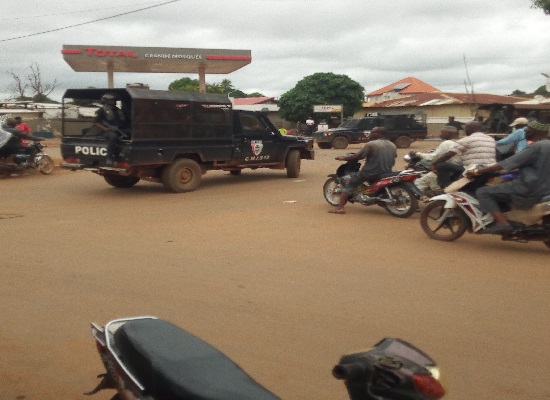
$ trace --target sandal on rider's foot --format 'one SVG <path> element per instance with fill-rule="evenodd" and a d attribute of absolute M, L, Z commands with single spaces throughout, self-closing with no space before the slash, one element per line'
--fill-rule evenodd
<path fill-rule="evenodd" d="M 329 212 L 327 213 L 341 214 L 345 214 L 345 210 L 339 209 L 331 209 L 327 211 Z"/>

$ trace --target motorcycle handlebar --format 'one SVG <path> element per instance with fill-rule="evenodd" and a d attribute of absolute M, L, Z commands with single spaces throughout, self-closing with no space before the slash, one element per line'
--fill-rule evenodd
<path fill-rule="evenodd" d="M 332 375 L 337 379 L 342 380 L 347 380 L 355 378 L 363 375 L 366 371 L 365 365 L 361 363 L 354 363 L 352 364 L 339 364 L 334 367 L 332 371 Z"/>

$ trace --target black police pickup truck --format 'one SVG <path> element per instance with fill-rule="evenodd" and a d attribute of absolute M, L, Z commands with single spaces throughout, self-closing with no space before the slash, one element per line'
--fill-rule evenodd
<path fill-rule="evenodd" d="M 107 140 L 102 136 L 89 135 L 94 118 L 71 118 L 63 106 L 61 154 L 64 160 L 61 167 L 73 170 L 88 170 L 102 176 L 107 183 L 115 187 L 131 187 L 141 180 L 160 182 L 169 190 L 175 192 L 192 191 L 200 184 L 201 176 L 209 170 L 225 170 L 236 176 L 245 168 L 258 168 L 285 169 L 288 178 L 298 178 L 302 159 L 314 159 L 313 140 L 309 138 L 281 135 L 263 112 L 257 112 L 234 110 L 228 97 L 224 95 L 187 92 L 126 88 L 122 89 L 68 89 L 62 98 L 64 104 L 71 100 L 98 102 L 107 93 L 117 98 L 126 126 L 118 130 L 120 137 L 116 143 L 118 154 L 112 163 L 107 162 Z"/>
<path fill-rule="evenodd" d="M 324 131 L 318 131 L 314 133 L 314 139 L 320 149 L 345 149 L 349 144 L 367 142 L 369 139 L 369 133 L 374 127 L 383 126 L 386 128 L 387 138 L 395 144 L 399 148 L 408 148 L 413 141 L 426 138 L 427 134 L 427 128 L 425 124 L 417 120 L 414 115 L 406 114 L 386 114 L 382 115 L 372 115 L 362 118 L 354 118 L 345 120 L 341 125 L 335 128 Z"/>

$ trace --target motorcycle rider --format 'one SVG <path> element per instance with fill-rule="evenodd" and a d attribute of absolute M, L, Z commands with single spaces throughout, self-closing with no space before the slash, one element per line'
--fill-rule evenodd
<path fill-rule="evenodd" d="M 525 134 L 525 129 L 528 123 L 528 119 L 523 117 L 519 117 L 514 120 L 510 126 L 513 130 L 510 134 L 503 138 L 496 141 L 497 149 L 501 146 L 509 145 L 513 145 L 513 149 L 510 153 L 516 153 L 524 149 L 528 144 Z M 503 155 L 502 153 L 501 158 L 505 158 L 509 154 Z"/>
<path fill-rule="evenodd" d="M 526 137 L 528 141 L 533 141 L 525 149 L 508 158 L 490 166 L 474 170 L 465 174 L 469 179 L 478 175 L 503 170 L 511 170 L 519 168 L 520 177 L 512 181 L 490 186 L 481 187 L 475 193 L 482 211 L 491 213 L 495 221 L 494 224 L 484 229 L 482 233 L 503 233 L 515 230 L 500 209 L 499 202 L 512 202 L 516 209 L 529 209 L 545 196 L 550 194 L 550 154 L 549 125 L 533 120 L 528 123 L 526 130 Z"/>
<path fill-rule="evenodd" d="M 327 211 L 330 213 L 341 214 L 345 214 L 344 207 L 353 191 L 361 185 L 364 181 L 379 179 L 381 175 L 391 172 L 396 160 L 397 154 L 396 146 L 386 138 L 386 129 L 383 127 L 375 127 L 371 132 L 369 136 L 370 141 L 358 152 L 350 155 L 336 157 L 335 159 L 339 161 L 351 161 L 365 158 L 364 165 L 358 173 L 353 173 L 347 183 L 342 185 L 342 191 L 339 198 L 339 205 L 334 209 Z"/>
<path fill-rule="evenodd" d="M 430 162 L 433 160 L 438 158 L 453 148 L 456 144 L 456 139 L 458 139 L 458 130 L 455 126 L 445 125 L 440 132 L 440 137 L 442 141 L 439 145 L 433 152 L 425 153 L 412 151 L 408 153 L 412 157 L 419 157 L 424 161 Z M 431 192 L 436 193 L 442 189 L 437 182 L 437 176 L 432 170 L 414 181 L 415 186 L 424 194 Z M 457 154 L 448 161 L 456 164 L 460 164 L 460 157 Z M 426 196 L 423 196 L 422 200 L 425 200 Z"/>
<path fill-rule="evenodd" d="M 30 155 L 31 160 L 33 158 L 36 152 L 35 148 L 32 146 L 26 146 L 22 144 L 22 140 L 41 141 L 42 139 L 31 136 L 24 133 L 18 129 L 16 129 L 17 121 L 13 118 L 7 118 L 2 128 L 4 130 L 10 133 L 12 136 L 2 148 L 0 148 L 0 157 L 9 157 L 9 156 L 17 153 L 21 153 Z"/>
<path fill-rule="evenodd" d="M 96 116 L 94 120 L 94 127 L 99 128 L 101 133 L 102 137 L 108 141 L 107 150 L 107 156 L 106 165 L 112 165 L 114 159 L 118 157 L 119 132 L 116 131 L 125 127 L 126 123 L 123 112 L 116 106 L 117 98 L 116 94 L 106 93 L 101 98 L 102 107 L 96 111 Z"/>
<path fill-rule="evenodd" d="M 433 161 L 431 165 L 432 169 L 438 176 L 438 184 L 443 188 L 447 187 L 453 180 L 464 172 L 466 166 L 473 164 L 485 166 L 496 163 L 496 147 L 495 140 L 481 131 L 482 127 L 481 123 L 477 121 L 470 121 L 464 125 L 464 131 L 467 136 L 457 141 L 455 147 Z M 446 162 L 458 154 L 462 165 Z"/>

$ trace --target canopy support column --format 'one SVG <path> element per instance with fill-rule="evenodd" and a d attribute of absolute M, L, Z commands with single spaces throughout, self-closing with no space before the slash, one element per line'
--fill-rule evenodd
<path fill-rule="evenodd" d="M 108 83 L 108 88 L 114 88 L 114 63 L 112 62 L 108 62 L 107 65 Z"/>
<path fill-rule="evenodd" d="M 206 93 L 205 73 L 206 69 L 206 65 L 203 63 L 201 63 L 198 68 L 199 78 L 199 92 L 202 93 Z"/>

